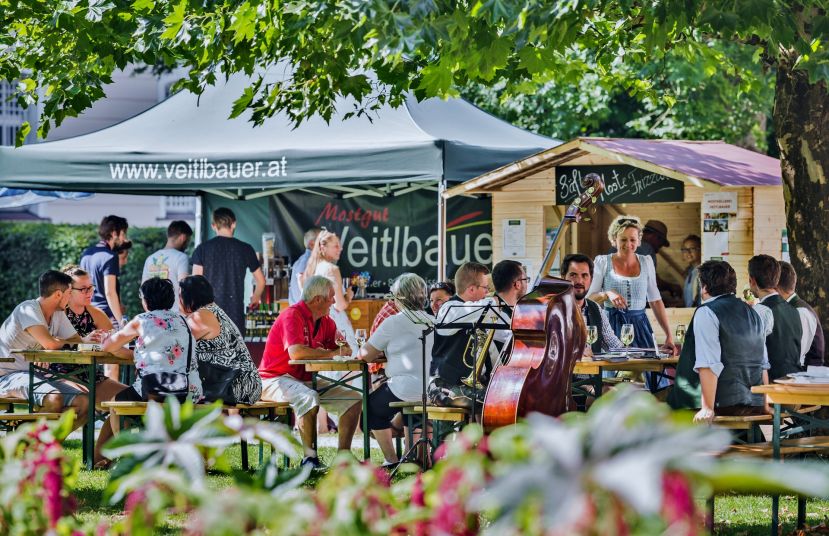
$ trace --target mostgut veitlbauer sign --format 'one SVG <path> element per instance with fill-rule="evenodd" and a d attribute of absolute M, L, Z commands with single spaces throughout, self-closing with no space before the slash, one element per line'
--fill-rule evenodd
<path fill-rule="evenodd" d="M 649 203 L 684 202 L 684 182 L 675 179 L 632 166 L 624 165 L 601 165 L 597 166 L 559 166 L 555 168 L 556 205 L 568 205 L 584 191 L 581 182 L 582 177 L 590 173 L 597 173 L 604 179 L 605 187 L 599 203 L 609 204 L 624 203 Z"/>

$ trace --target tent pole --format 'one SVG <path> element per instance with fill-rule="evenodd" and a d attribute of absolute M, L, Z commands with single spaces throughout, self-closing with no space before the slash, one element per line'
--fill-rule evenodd
<path fill-rule="evenodd" d="M 446 199 L 443 194 L 446 190 L 446 182 L 444 178 L 441 178 L 438 188 L 438 254 L 437 281 L 444 281 L 446 277 L 446 203 Z"/>
<path fill-rule="evenodd" d="M 195 236 L 195 246 L 201 245 L 202 237 L 202 231 L 203 217 L 202 213 L 203 207 L 203 197 L 201 193 L 199 193 L 195 196 L 196 198 L 195 217 L 195 228 L 194 232 Z"/>

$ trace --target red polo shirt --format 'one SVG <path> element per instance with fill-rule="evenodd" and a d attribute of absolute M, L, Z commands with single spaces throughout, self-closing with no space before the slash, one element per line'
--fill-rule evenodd
<path fill-rule="evenodd" d="M 290 346 L 299 344 L 313 348 L 336 349 L 335 338 L 337 328 L 333 319 L 326 316 L 314 322 L 312 314 L 305 302 L 301 301 L 280 312 L 268 335 L 262 359 L 259 366 L 259 373 L 262 378 L 272 378 L 288 374 L 301 381 L 311 381 L 311 373 L 305 371 L 303 366 L 290 365 L 288 350 Z"/>

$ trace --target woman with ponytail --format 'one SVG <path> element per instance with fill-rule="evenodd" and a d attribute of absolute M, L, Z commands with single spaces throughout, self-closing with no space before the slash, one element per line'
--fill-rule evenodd
<path fill-rule="evenodd" d="M 313 249 L 307 264 L 306 269 L 300 282 L 302 284 L 312 276 L 317 275 L 325 277 L 332 281 L 335 293 L 334 303 L 331 307 L 330 316 L 335 322 L 338 330 L 343 332 L 350 347 L 356 353 L 358 346 L 352 325 L 347 313 L 347 309 L 353 297 L 353 291 L 350 285 L 345 293 L 343 289 L 341 271 L 336 264 L 342 252 L 342 246 L 338 237 L 335 233 L 322 229 L 318 235 Z"/>

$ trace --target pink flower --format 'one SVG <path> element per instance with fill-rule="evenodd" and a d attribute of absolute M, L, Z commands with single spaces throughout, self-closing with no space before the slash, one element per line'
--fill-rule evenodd
<path fill-rule="evenodd" d="M 183 348 L 178 344 L 177 344 L 172 347 L 172 352 L 175 358 L 179 358 L 182 354 L 183 352 Z"/>
<path fill-rule="evenodd" d="M 168 326 L 168 323 L 163 319 L 158 317 L 154 317 L 153 320 L 154 324 L 159 327 L 166 330 Z"/>
<path fill-rule="evenodd" d="M 685 524 L 686 530 L 684 534 L 691 536 L 697 533 L 697 525 L 696 521 L 697 515 L 692 490 L 687 478 L 680 472 L 665 472 L 662 479 L 663 495 L 662 514 L 668 524 L 673 525 L 678 523 Z"/>

